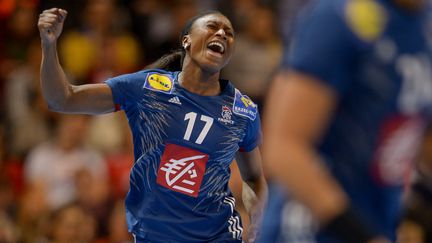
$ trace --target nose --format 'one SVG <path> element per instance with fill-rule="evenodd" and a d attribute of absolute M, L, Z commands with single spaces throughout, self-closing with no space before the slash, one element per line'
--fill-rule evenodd
<path fill-rule="evenodd" d="M 225 41 L 227 38 L 225 31 L 223 28 L 221 28 L 216 32 L 216 36 L 222 37 Z"/>

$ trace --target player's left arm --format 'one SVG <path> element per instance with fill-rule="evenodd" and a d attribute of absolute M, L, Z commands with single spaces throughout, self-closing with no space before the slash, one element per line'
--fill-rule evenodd
<path fill-rule="evenodd" d="M 261 222 L 265 205 L 267 200 L 267 184 L 263 174 L 261 154 L 258 146 L 256 148 L 249 152 L 238 152 L 236 159 L 239 168 L 243 183 L 242 188 L 242 200 L 250 219 L 250 225 L 249 225 L 247 238 L 248 242 L 255 242 Z"/>

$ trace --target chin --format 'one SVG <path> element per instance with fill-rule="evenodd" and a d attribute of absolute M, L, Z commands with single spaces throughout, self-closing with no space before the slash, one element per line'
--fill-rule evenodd
<path fill-rule="evenodd" d="M 201 63 L 200 68 L 205 71 L 210 73 L 214 73 L 219 72 L 224 66 L 225 68 L 226 63 L 215 62 L 210 62 L 208 61 Z"/>

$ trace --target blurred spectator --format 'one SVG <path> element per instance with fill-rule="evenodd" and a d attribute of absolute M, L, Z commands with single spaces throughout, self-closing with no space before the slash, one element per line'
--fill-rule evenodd
<path fill-rule="evenodd" d="M 57 210 L 53 212 L 50 222 L 50 226 L 48 230 L 49 242 L 56 243 L 82 243 L 93 242 L 95 239 L 95 219 L 82 208 L 75 204 L 67 204 Z"/>
<path fill-rule="evenodd" d="M 17 238 L 14 226 L 8 219 L 3 217 L 3 215 L 0 215 L 0 242 L 17 242 Z"/>
<path fill-rule="evenodd" d="M 4 122 L 0 119 L 0 242 L 17 242 L 18 233 L 17 229 L 15 225 L 16 215 L 16 202 L 17 194 L 15 190 L 17 188 L 12 184 L 15 182 L 13 176 L 11 162 L 6 159 L 6 151 L 4 131 L 5 131 Z"/>
<path fill-rule="evenodd" d="M 20 242 L 41 242 L 45 237 L 45 233 L 47 225 L 49 218 L 50 209 L 48 204 L 46 200 L 45 191 L 42 187 L 37 187 L 29 186 L 20 199 L 18 204 L 17 217 L 17 226 L 19 230 L 19 236 Z M 46 171 L 50 170 L 50 167 L 45 168 Z"/>
<path fill-rule="evenodd" d="M 136 0 L 131 4 L 134 15 L 134 22 L 136 21 L 134 28 L 135 32 L 139 38 L 145 50 L 145 63 L 148 64 L 154 61 L 165 54 L 179 48 L 179 34 L 183 26 L 189 18 L 193 17 L 197 13 L 198 9 L 197 1 L 193 0 L 158 1 L 156 0 Z"/>
<path fill-rule="evenodd" d="M 31 188 L 46 191 L 47 202 L 51 208 L 57 208 L 67 203 L 72 201 L 76 198 L 75 177 L 78 172 L 82 170 L 88 170 L 100 181 L 106 181 L 106 166 L 100 154 L 92 148 L 85 146 L 85 137 L 87 130 L 87 124 L 91 117 L 84 116 L 70 116 L 65 115 L 60 117 L 58 126 L 55 138 L 51 141 L 40 145 L 33 149 L 26 160 L 25 169 L 26 178 Z"/>
<path fill-rule="evenodd" d="M 218 9 L 228 17 L 232 22 L 234 29 L 238 32 L 243 31 L 248 23 L 251 19 L 248 17 L 253 10 L 260 4 L 260 0 L 220 0 L 218 4 Z M 258 19 L 254 19 L 254 21 L 256 20 Z"/>
<path fill-rule="evenodd" d="M 5 37 L 4 50 L 5 59 L 3 65 L 7 65 L 3 68 L 7 67 L 11 68 L 20 63 L 25 62 L 27 54 L 27 50 L 30 45 L 30 42 L 34 39 L 33 37 L 37 36 L 36 26 L 34 24 L 37 19 L 36 5 L 31 3 L 31 1 L 22 1 L 24 2 L 28 2 L 28 4 L 18 4 L 7 21 L 4 31 L 6 36 Z M 2 71 L 8 71 L 7 69 Z"/>
<path fill-rule="evenodd" d="M 123 216 L 126 214 L 125 209 L 125 205 L 123 200 L 119 200 L 115 202 L 115 203 L 110 214 L 109 221 L 109 236 L 107 240 L 107 243 L 121 243 L 134 242 L 133 239 L 127 230 L 127 226 L 125 217 Z"/>
<path fill-rule="evenodd" d="M 87 0 L 82 13 L 81 27 L 66 33 L 60 45 L 60 53 L 66 71 L 71 74 L 77 83 L 97 83 L 119 74 L 136 70 L 139 64 L 139 45 L 132 34 L 127 32 L 124 21 L 127 16 L 116 3 L 114 0 Z"/>
<path fill-rule="evenodd" d="M 249 96 L 261 107 L 270 82 L 274 73 L 278 67 L 281 59 L 282 45 L 276 30 L 277 29 L 274 14 L 269 8 L 262 6 L 258 6 L 249 12 L 246 18 L 245 30 L 237 34 L 236 44 L 236 48 L 230 63 L 223 71 L 223 77 L 228 79 L 234 83 L 237 88 Z"/>
<path fill-rule="evenodd" d="M 166 0 L 131 0 L 128 7 L 131 13 L 132 21 L 132 29 L 142 47 L 142 56 L 144 63 L 150 63 L 160 56 L 153 52 L 162 53 L 166 53 L 157 49 L 158 45 L 168 39 L 170 35 L 171 23 L 171 9 L 170 5 L 172 1 Z"/>
<path fill-rule="evenodd" d="M 129 189 L 129 174 L 134 162 L 132 136 L 127 122 L 124 116 L 122 116 L 121 123 L 119 129 L 118 129 L 123 135 L 120 145 L 119 143 L 116 148 L 111 150 L 106 153 L 106 158 L 108 169 L 109 176 L 110 180 L 110 186 L 111 196 L 114 200 L 119 199 L 125 198 L 126 194 Z M 118 112 L 119 116 L 122 113 Z"/>
<path fill-rule="evenodd" d="M 0 181 L 0 242 L 16 242 L 17 240 L 18 234 L 17 230 L 15 226 L 13 210 L 14 203 L 13 198 L 11 187 L 8 181 L 4 180 L 7 178 L 1 178 Z"/>
<path fill-rule="evenodd" d="M 3 160 L 5 159 L 7 154 L 6 149 L 6 140 L 5 135 L 6 125 L 4 121 L 4 119 L 2 115 L 0 115 L 0 168 L 2 168 L 3 164 Z"/>
<path fill-rule="evenodd" d="M 16 8 L 23 7 L 33 7 L 38 5 L 39 4 L 39 0 L 3 0 L 0 5 L 0 20 L 3 20 L 9 18 L 13 13 Z"/>
<path fill-rule="evenodd" d="M 81 25 L 80 24 L 80 18 L 82 18 L 82 15 L 83 7 L 88 0 L 76 0 L 72 1 L 68 0 L 40 0 L 39 9 L 40 10 L 48 9 L 56 7 L 59 7 L 63 9 L 67 9 L 68 13 L 68 21 L 64 26 L 64 30 L 68 30 L 76 28 Z"/>
<path fill-rule="evenodd" d="M 423 243 L 432 242 L 432 126 L 430 125 L 427 130 L 422 146 L 420 150 L 417 165 L 417 172 L 413 177 L 413 182 L 408 191 L 404 205 L 404 214 L 398 228 L 398 243 Z"/>
<path fill-rule="evenodd" d="M 397 235 L 397 243 L 427 243 L 432 242 L 432 178 L 422 178 L 415 182 L 413 186 L 405 206 L 403 216 L 398 228 Z"/>
<path fill-rule="evenodd" d="M 116 153 L 123 148 L 125 136 L 129 133 L 129 129 L 125 118 L 121 112 L 116 112 L 93 117 L 92 118 L 89 124 L 89 128 L 88 135 L 86 139 L 91 146 L 107 155 L 114 153 Z"/>
<path fill-rule="evenodd" d="M 4 86 L 3 85 L 5 79 L 14 68 L 26 61 L 28 49 L 32 40 L 37 36 L 36 27 L 34 24 L 37 18 L 35 1 L 19 1 L 20 4 L 16 3 L 10 16 L 6 21 L 1 20 L 0 31 L 0 100 L 3 101 Z M 0 110 L 2 112 L 4 107 L 0 106 Z"/>
<path fill-rule="evenodd" d="M 94 235 L 98 237 L 106 237 L 108 234 L 107 224 L 111 203 L 109 200 L 109 190 L 107 180 L 102 180 L 98 177 L 93 174 L 87 169 L 82 169 L 77 171 L 75 176 L 76 190 L 76 201 L 78 205 L 88 212 L 87 214 L 92 216 L 95 220 L 94 225 L 95 230 Z"/>
<path fill-rule="evenodd" d="M 41 56 L 40 43 L 39 39 L 33 39 L 28 48 L 28 54 L 25 62 L 19 65 L 11 71 L 6 80 L 5 95 L 6 112 L 9 126 L 8 133 L 8 151 L 11 155 L 18 156 L 18 158 L 24 158 L 28 151 L 37 144 L 47 140 L 50 134 L 48 119 L 51 113 L 49 113 L 46 105 L 41 95 L 39 81 L 39 73 Z"/>
<path fill-rule="evenodd" d="M 152 60 L 172 51 L 180 48 L 179 44 L 179 33 L 181 33 L 183 27 L 188 20 L 197 14 L 197 10 L 198 12 L 196 1 L 192 0 L 175 0 L 171 5 L 170 20 L 168 29 L 161 29 L 167 34 L 167 38 L 163 41 L 159 41 L 155 49 L 149 50 L 148 54 Z"/>

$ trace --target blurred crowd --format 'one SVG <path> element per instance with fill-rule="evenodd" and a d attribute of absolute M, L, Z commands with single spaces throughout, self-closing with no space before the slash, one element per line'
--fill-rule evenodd
<path fill-rule="evenodd" d="M 80 115 L 63 115 L 51 112 L 42 97 L 39 85 L 39 70 L 41 53 L 37 19 L 40 12 L 50 7 L 58 7 L 68 10 L 68 15 L 58 47 L 61 62 L 71 81 L 75 84 L 98 83 L 116 75 L 140 70 L 161 56 L 180 47 L 178 36 L 185 22 L 199 12 L 208 9 L 217 9 L 230 18 L 236 31 L 236 49 L 230 63 L 222 72 L 222 77 L 230 80 L 241 90 L 257 102 L 262 109 L 269 84 L 281 61 L 284 50 L 281 39 L 289 40 L 293 19 L 307 0 L 110 0 L 2 0 L 0 7 L 0 242 L 133 242 L 131 236 L 127 233 L 123 201 L 129 186 L 129 172 L 133 164 L 133 147 L 127 122 L 121 112 L 95 117 Z M 234 163 L 231 186 L 237 200 L 241 204 L 241 184 L 239 172 Z M 247 216 L 243 222 L 247 226 Z M 242 211 L 242 204 L 237 206 Z"/>
<path fill-rule="evenodd" d="M 280 29 L 281 21 L 292 21 L 282 11 L 289 9 L 290 13 L 304 1 L 279 1 L 240 0 L 76 0 L 8 0 L 0 2 L 0 206 L 0 242 L 130 242 L 134 239 L 127 233 L 123 201 L 129 185 L 129 172 L 133 164 L 133 151 L 128 124 L 121 112 L 95 117 L 80 115 L 62 115 L 50 111 L 41 94 L 39 83 L 39 71 L 41 56 L 40 41 L 37 26 L 38 15 L 45 9 L 59 7 L 68 10 L 68 16 L 58 46 L 61 62 L 70 80 L 75 84 L 98 83 L 116 75 L 140 70 L 161 56 L 179 48 L 179 34 L 185 22 L 199 12 L 209 9 L 219 10 L 231 19 L 236 31 L 236 51 L 230 64 L 223 72 L 223 78 L 227 78 L 261 105 L 271 78 L 282 58 L 282 34 L 290 35 Z M 238 171 L 234 163 L 231 185 L 238 199 L 241 203 L 241 183 Z"/>

